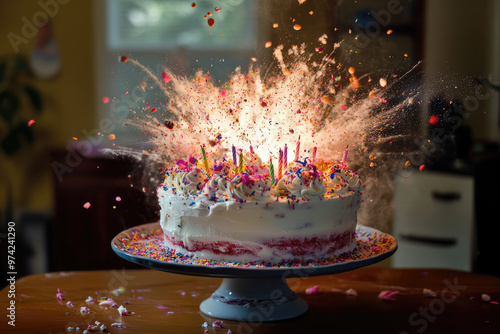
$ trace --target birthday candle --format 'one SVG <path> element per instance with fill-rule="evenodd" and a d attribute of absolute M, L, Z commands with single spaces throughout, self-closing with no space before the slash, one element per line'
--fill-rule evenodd
<path fill-rule="evenodd" d="M 239 172 L 242 173 L 243 169 L 243 154 L 244 153 L 240 152 L 239 159 Z"/>
<path fill-rule="evenodd" d="M 208 176 L 210 177 L 211 176 L 206 155 L 205 148 L 202 146 L 201 146 L 203 158 L 203 160 L 205 168 L 206 171 Z"/>
<path fill-rule="evenodd" d="M 280 148 L 279 151 L 279 155 L 278 172 L 278 179 L 279 181 L 282 177 L 283 160 L 283 152 Z"/>
<path fill-rule="evenodd" d="M 250 151 L 253 156 L 255 154 L 251 143 L 250 141 Z"/>
<path fill-rule="evenodd" d="M 348 152 L 348 146 L 347 146 L 345 151 L 344 152 L 343 158 L 342 160 L 342 164 L 345 166 L 347 158 Z"/>
<path fill-rule="evenodd" d="M 274 173 L 274 167 L 272 163 L 272 159 L 270 159 L 270 173 L 271 181 L 271 185 L 274 185 L 275 184 Z"/>
<path fill-rule="evenodd" d="M 287 164 L 288 166 L 287 159 L 287 144 L 285 144 L 284 151 L 284 168 L 287 169 Z"/>
<path fill-rule="evenodd" d="M 300 143 L 300 135 L 299 138 L 297 142 L 296 149 L 295 161 L 298 161 L 299 159 Z"/>
<path fill-rule="evenodd" d="M 232 145 L 232 150 L 233 162 L 233 166 L 236 167 L 237 167 L 237 162 L 236 157 L 237 157 L 236 153 L 236 149 L 234 145 Z"/>
<path fill-rule="evenodd" d="M 313 164 L 316 158 L 317 151 L 317 147 L 314 147 L 313 150 L 312 160 Z"/>

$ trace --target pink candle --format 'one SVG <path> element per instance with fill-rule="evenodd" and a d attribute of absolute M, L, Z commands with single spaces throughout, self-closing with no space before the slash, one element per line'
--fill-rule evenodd
<path fill-rule="evenodd" d="M 279 151 L 279 155 L 278 172 L 278 179 L 279 181 L 282 177 L 283 160 L 283 152 L 280 148 Z"/>
<path fill-rule="evenodd" d="M 314 147 L 313 150 L 312 159 L 313 164 L 315 160 L 316 160 L 317 148 L 318 147 Z"/>
<path fill-rule="evenodd" d="M 345 166 L 347 158 L 348 152 L 348 146 L 347 146 L 345 151 L 344 152 L 343 158 L 342 160 L 342 164 Z"/>
<path fill-rule="evenodd" d="M 300 143 L 300 137 L 299 135 L 299 139 L 298 139 L 296 148 L 295 161 L 298 161 L 299 159 Z"/>
<path fill-rule="evenodd" d="M 287 161 L 287 144 L 285 144 L 284 151 L 284 168 L 287 169 L 288 162 Z"/>

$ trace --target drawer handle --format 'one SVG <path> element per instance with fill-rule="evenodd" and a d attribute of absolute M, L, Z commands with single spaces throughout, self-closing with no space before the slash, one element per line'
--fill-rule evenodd
<path fill-rule="evenodd" d="M 449 202 L 458 200 L 461 198 L 461 194 L 457 192 L 445 192 L 433 191 L 432 194 L 433 198 L 434 198 L 437 200 Z"/>
<path fill-rule="evenodd" d="M 458 241 L 454 238 L 441 238 L 437 237 L 421 236 L 409 234 L 401 234 L 400 237 L 405 240 L 421 243 L 442 246 L 452 246 L 456 244 L 457 242 Z"/>

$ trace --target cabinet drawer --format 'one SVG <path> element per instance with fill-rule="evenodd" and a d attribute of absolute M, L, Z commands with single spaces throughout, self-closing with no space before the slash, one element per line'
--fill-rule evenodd
<path fill-rule="evenodd" d="M 396 180 L 394 196 L 394 232 L 418 236 L 429 236 L 443 239 L 456 237 L 471 233 L 473 218 L 474 183 L 472 177 L 429 172 L 414 173 L 406 177 L 401 177 Z"/>

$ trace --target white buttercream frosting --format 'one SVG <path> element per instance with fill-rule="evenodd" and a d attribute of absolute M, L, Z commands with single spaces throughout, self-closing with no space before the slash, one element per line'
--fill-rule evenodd
<path fill-rule="evenodd" d="M 241 174 L 233 165 L 225 164 L 212 170 L 210 178 L 202 169 L 194 168 L 190 171 L 178 167 L 170 169 L 167 173 L 165 182 L 158 188 L 158 196 L 161 208 L 160 224 L 165 233 L 167 240 L 176 240 L 177 245 L 166 244 L 181 251 L 198 257 L 216 260 L 248 262 L 253 261 L 272 261 L 293 259 L 293 251 L 287 248 L 279 249 L 269 246 L 269 242 L 280 240 L 305 240 L 338 236 L 348 232 L 353 234 L 357 221 L 357 211 L 361 202 L 362 184 L 357 174 L 340 165 L 317 165 L 295 162 L 290 164 L 276 185 L 272 187 L 269 175 L 269 168 L 265 166 L 255 167 L 260 162 L 254 157 L 246 166 Z M 247 250 L 246 254 L 238 256 L 231 255 L 227 242 Z M 199 249 L 198 245 L 206 243 L 220 244 L 217 254 L 205 249 Z M 356 240 L 352 239 L 349 244 L 334 252 L 351 251 L 355 246 Z M 314 256 L 334 255 L 327 249 L 318 249 Z"/>

